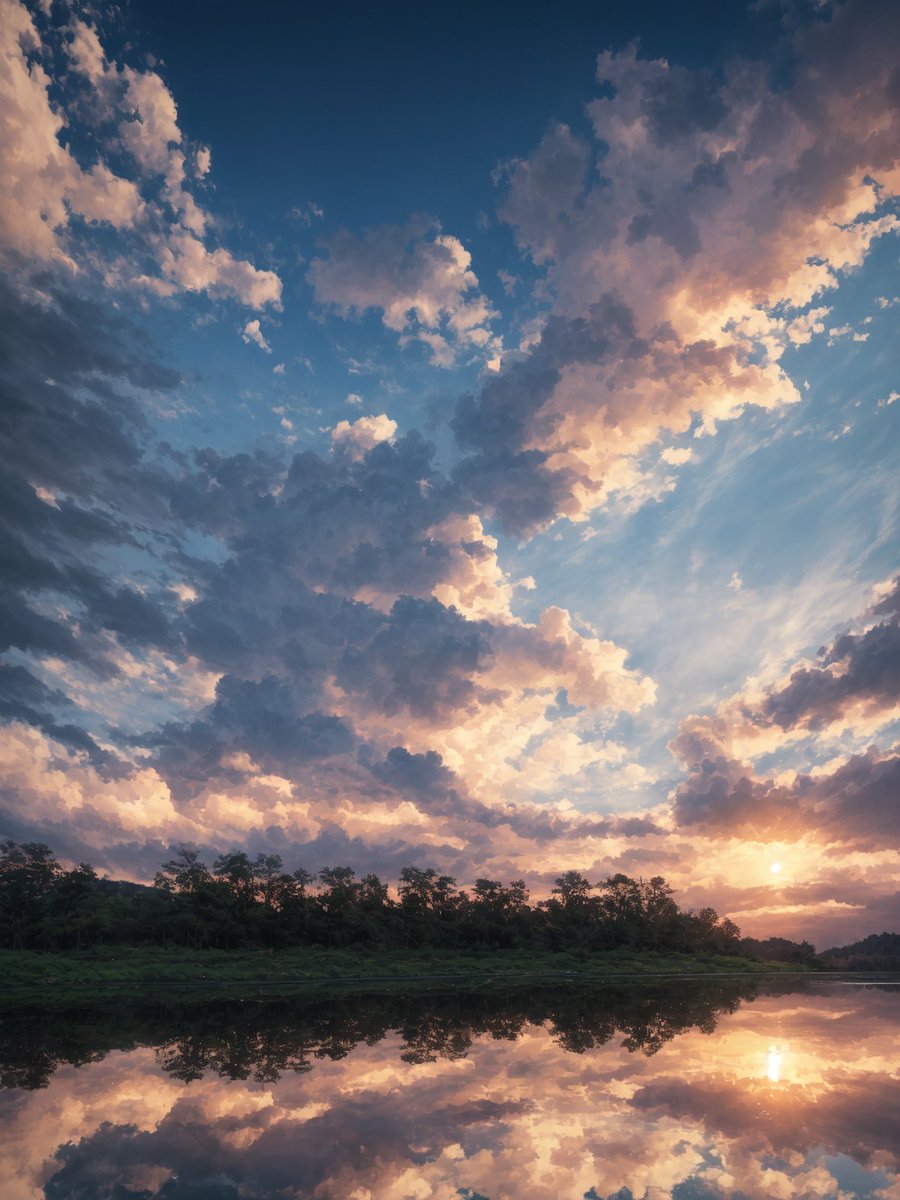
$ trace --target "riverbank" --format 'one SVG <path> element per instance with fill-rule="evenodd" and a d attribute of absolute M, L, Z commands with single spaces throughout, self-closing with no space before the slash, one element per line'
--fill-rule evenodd
<path fill-rule="evenodd" d="M 515 950 L 454 953 L 431 951 L 330 950 L 318 947 L 284 950 L 272 953 L 256 950 L 189 950 L 177 947 L 98 947 L 76 953 L 42 953 L 34 951 L 0 951 L 0 993 L 41 990 L 101 990 L 118 985 L 160 986 L 238 984 L 344 985 L 350 983 L 411 983 L 441 980 L 492 981 L 530 977 L 596 979 L 706 975 L 747 975 L 805 970 L 797 964 L 756 962 L 745 958 L 708 954 L 694 955 L 616 950 L 596 953 L 519 951 Z"/>

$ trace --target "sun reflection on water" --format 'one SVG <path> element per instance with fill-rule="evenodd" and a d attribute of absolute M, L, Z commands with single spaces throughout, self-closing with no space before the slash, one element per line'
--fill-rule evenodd
<path fill-rule="evenodd" d="M 780 1079 L 783 1062 L 783 1052 L 777 1045 L 771 1045 L 768 1050 L 766 1072 L 769 1081 L 773 1083 L 779 1083 Z"/>

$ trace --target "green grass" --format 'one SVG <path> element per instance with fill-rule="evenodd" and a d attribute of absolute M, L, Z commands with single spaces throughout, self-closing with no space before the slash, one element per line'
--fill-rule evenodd
<path fill-rule="evenodd" d="M 570 973 L 584 979 L 669 975 L 756 973 L 799 969 L 787 964 L 754 962 L 741 958 L 709 954 L 688 955 L 620 950 L 598 953 L 513 951 L 465 952 L 418 951 L 332 950 L 316 947 L 286 950 L 272 954 L 253 950 L 189 950 L 177 947 L 100 947 L 76 953 L 43 953 L 32 951 L 0 951 L 0 993 L 26 990 L 100 990 L 116 984 L 142 985 L 260 983 L 305 983 L 317 986 L 350 983 L 356 980 L 426 982 L 440 976 L 494 980 L 524 976 L 553 976 Z"/>

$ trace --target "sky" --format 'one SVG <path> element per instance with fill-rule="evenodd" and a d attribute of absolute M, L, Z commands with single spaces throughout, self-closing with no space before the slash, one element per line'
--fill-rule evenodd
<path fill-rule="evenodd" d="M 900 576 L 898 572 L 898 139 L 900 10 L 893 3 L 627 4 L 302 5 L 144 2 L 117 6 L 0 0 L 0 155 L 7 186 L 0 207 L 2 542 L 0 706 L 0 836 L 49 842 L 65 861 L 87 860 L 112 876 L 148 881 L 173 847 L 279 853 L 289 868 L 347 864 L 394 880 L 404 865 L 432 865 L 460 880 L 524 878 L 539 898 L 562 870 L 666 876 L 685 905 L 711 904 L 750 933 L 806 938 L 823 947 L 900 926 Z"/>

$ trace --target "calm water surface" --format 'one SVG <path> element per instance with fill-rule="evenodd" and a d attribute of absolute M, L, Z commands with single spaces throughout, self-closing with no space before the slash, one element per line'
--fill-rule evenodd
<path fill-rule="evenodd" d="M 155 1002 L 126 999 L 64 1011 L 0 1011 L 0 1192 L 4 1200 L 224 1200 L 315 1197 L 324 1200 L 697 1200 L 714 1197 L 900 1200 L 899 987 L 800 982 L 718 981 L 614 989 L 538 988 L 508 995 L 447 995 L 407 999 L 390 996 Z"/>

